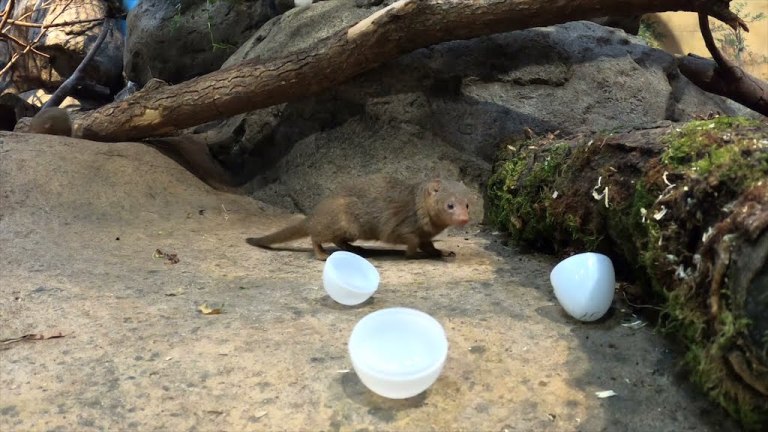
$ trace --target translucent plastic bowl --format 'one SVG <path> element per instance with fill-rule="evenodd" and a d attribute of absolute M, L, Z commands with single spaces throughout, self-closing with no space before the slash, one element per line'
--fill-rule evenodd
<path fill-rule="evenodd" d="M 593 321 L 602 317 L 609 309 L 613 299 L 615 282 L 615 273 L 611 259 L 604 255 L 590 252 L 574 255 L 558 263 L 551 272 L 550 279 L 556 298 L 568 314 L 581 321 Z"/>
<path fill-rule="evenodd" d="M 429 388 L 436 380 L 442 371 L 448 352 L 448 342 L 443 328 L 439 322 L 426 313 L 408 308 L 397 307 L 378 310 L 362 318 L 354 327 L 349 340 L 348 347 L 354 370 L 364 385 L 372 391 L 382 396 L 393 399 L 403 399 L 415 396 Z"/>
<path fill-rule="evenodd" d="M 377 290 L 380 279 L 379 273 L 373 265 L 365 259 L 355 254 L 345 251 L 336 251 L 329 256 L 325 263 L 323 273 L 323 284 L 326 291 L 333 300 L 344 305 L 357 305 L 367 300 Z"/>

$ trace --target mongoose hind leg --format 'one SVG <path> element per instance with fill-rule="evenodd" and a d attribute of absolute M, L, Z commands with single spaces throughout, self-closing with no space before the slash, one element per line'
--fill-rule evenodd
<path fill-rule="evenodd" d="M 325 250 L 322 245 L 322 243 L 317 241 L 313 239 L 312 241 L 313 249 L 315 256 L 315 258 L 319 260 L 324 261 L 328 258 L 329 255 Z"/>
<path fill-rule="evenodd" d="M 429 256 L 432 257 L 455 257 L 456 254 L 452 251 L 441 250 L 435 247 L 431 240 L 421 241 L 418 247 Z"/>

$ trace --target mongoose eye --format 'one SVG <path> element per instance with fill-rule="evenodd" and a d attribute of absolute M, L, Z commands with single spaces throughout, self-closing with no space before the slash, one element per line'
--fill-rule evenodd
<path fill-rule="evenodd" d="M 447 209 L 449 210 L 453 210 L 454 208 L 454 204 L 452 203 L 448 203 L 447 205 Z"/>
<path fill-rule="evenodd" d="M 466 204 L 466 209 L 469 209 L 469 204 Z"/>

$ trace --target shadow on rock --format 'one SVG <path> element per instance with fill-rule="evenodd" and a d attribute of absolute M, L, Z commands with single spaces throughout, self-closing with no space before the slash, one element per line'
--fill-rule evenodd
<path fill-rule="evenodd" d="M 368 407 L 368 414 L 384 422 L 391 422 L 395 420 L 398 413 L 411 409 L 418 408 L 425 404 L 429 390 L 427 390 L 413 397 L 405 399 L 391 399 L 380 396 L 371 391 L 363 384 L 355 373 L 352 371 L 343 375 L 339 380 L 339 382 L 346 396 L 352 401 L 360 405 Z"/>

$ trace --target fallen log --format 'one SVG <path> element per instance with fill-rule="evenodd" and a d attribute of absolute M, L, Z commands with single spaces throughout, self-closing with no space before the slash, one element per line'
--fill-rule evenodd
<path fill-rule="evenodd" d="M 562 255 L 577 251 L 599 251 L 611 257 L 623 277 L 637 282 L 643 301 L 660 306 L 659 326 L 682 341 L 687 350 L 684 360 L 693 381 L 749 429 L 764 429 L 768 421 L 768 122 L 723 117 L 681 124 L 619 133 L 561 139 L 551 136 L 510 143 L 502 153 L 487 187 L 488 219 L 521 244 Z"/>

